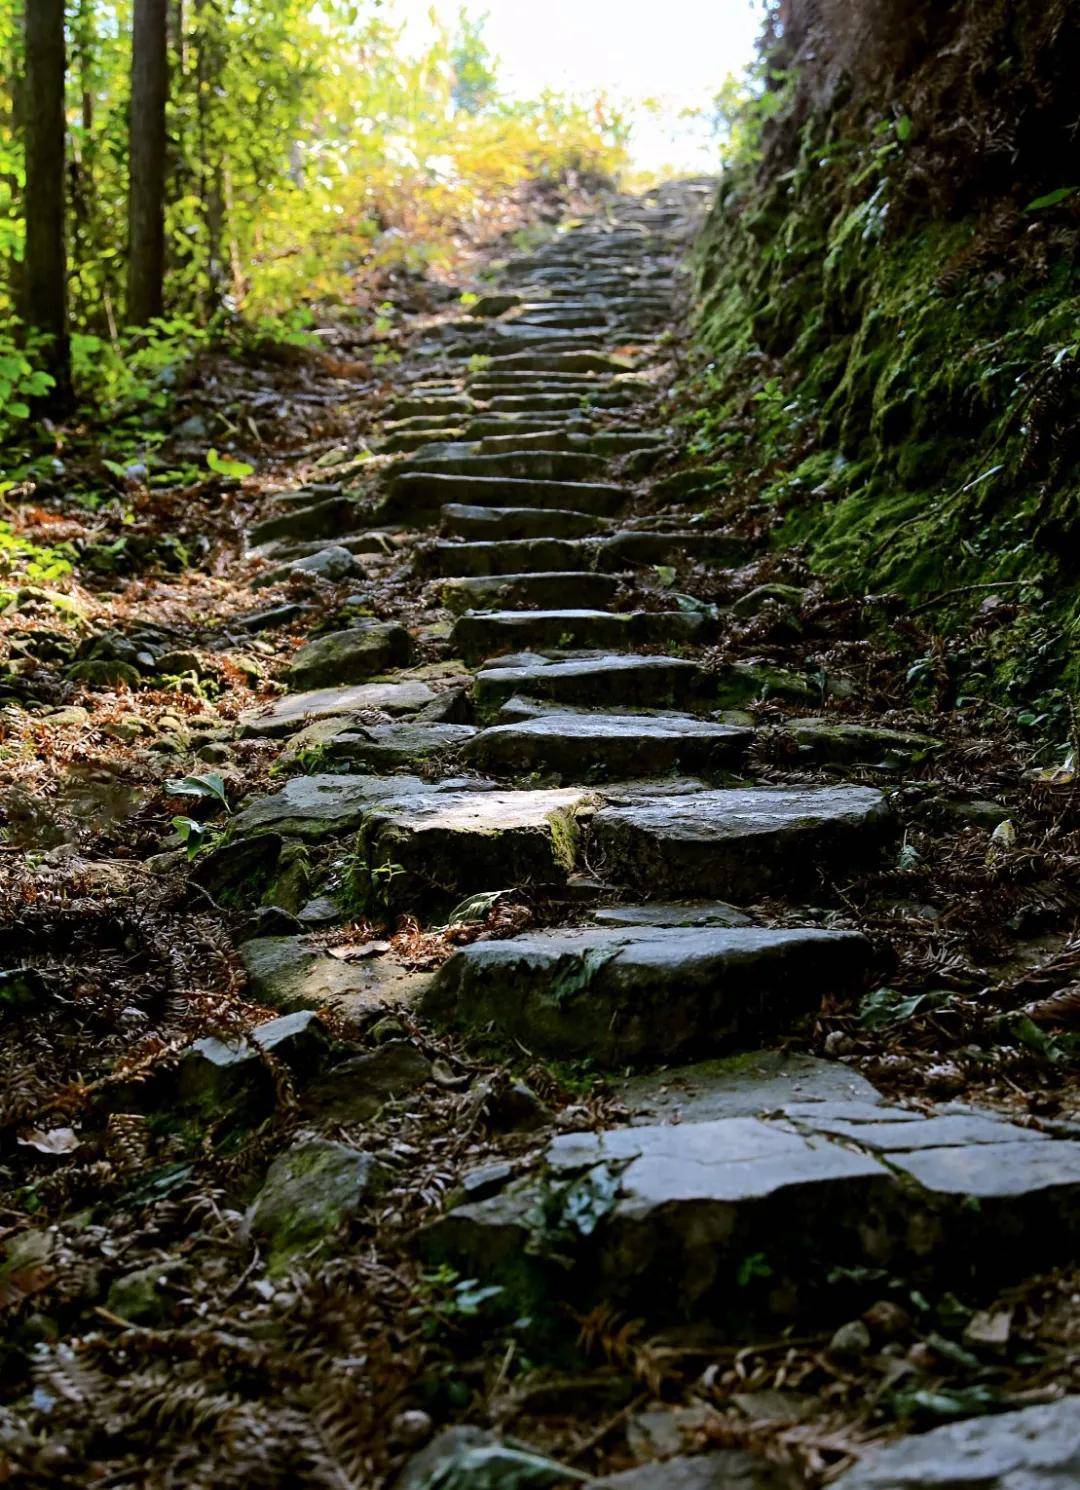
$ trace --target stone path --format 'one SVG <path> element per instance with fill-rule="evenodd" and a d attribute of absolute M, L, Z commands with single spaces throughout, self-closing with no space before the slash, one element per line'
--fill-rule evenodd
<path fill-rule="evenodd" d="M 657 422 L 656 399 L 683 254 L 708 199 L 693 183 L 615 205 L 506 264 L 498 284 L 463 315 L 433 324 L 401 369 L 401 392 L 381 430 L 385 465 L 373 507 L 313 489 L 294 494 L 252 535 L 275 564 L 358 578 L 410 555 L 423 590 L 420 623 L 359 622 L 314 639 L 294 657 L 285 697 L 244 725 L 315 764 L 236 816 L 230 841 L 199 863 L 203 884 L 290 912 L 293 930 L 248 941 L 241 950 L 258 994 L 284 1007 L 418 1008 L 425 1018 L 544 1056 L 625 1072 L 675 1062 L 703 1062 L 625 1082 L 626 1125 L 549 1136 L 528 1162 L 477 1176 L 422 1236 L 424 1256 L 502 1290 L 506 1311 L 554 1323 L 553 1298 L 585 1310 L 604 1299 L 653 1324 L 707 1321 L 723 1329 L 833 1320 L 860 1306 L 859 1276 L 881 1268 L 922 1288 L 990 1289 L 1072 1255 L 1080 1216 L 1080 1143 L 959 1106 L 924 1112 L 888 1105 L 863 1077 L 817 1060 L 789 1069 L 753 1052 L 781 1042 L 828 1002 L 860 992 L 887 952 L 851 928 L 833 890 L 846 874 L 880 861 L 898 834 L 889 791 L 843 780 L 851 761 L 925 759 L 937 742 L 891 730 L 799 718 L 786 727 L 802 761 L 832 764 L 829 784 L 759 785 L 753 771 L 756 699 L 812 699 L 809 681 L 746 656 L 715 660 L 716 610 L 672 586 L 667 566 L 742 563 L 746 544 L 650 497 L 648 476 L 671 437 Z M 466 896 L 524 890 L 545 904 L 548 924 L 513 937 L 474 941 L 428 976 L 384 956 L 356 963 L 330 960 L 306 934 L 353 911 L 408 912 L 437 927 Z M 853 1472 L 850 1487 L 969 1483 L 956 1466 L 964 1432 L 950 1429 L 919 1479 L 900 1449 Z M 978 1483 L 1026 1488 L 1031 1445 L 1003 1420 L 973 1430 L 963 1450 L 991 1466 Z M 706 1458 L 611 1479 L 627 1486 L 756 1484 L 744 1468 Z M 1076 1439 L 1057 1430 L 1042 1485 L 1074 1483 Z M 754 592 L 736 602 L 746 613 L 785 597 Z M 491 1454 L 478 1439 L 452 1451 Z M 435 1484 L 420 1466 L 408 1484 Z"/>

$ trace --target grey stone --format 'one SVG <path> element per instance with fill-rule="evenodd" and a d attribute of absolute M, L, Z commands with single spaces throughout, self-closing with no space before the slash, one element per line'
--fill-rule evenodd
<path fill-rule="evenodd" d="M 1056 1402 L 1025 1407 L 1017 1411 L 953 1423 L 882 1446 L 869 1448 L 861 1461 L 834 1481 L 839 1490 L 977 1490 L 1073 1490 L 1080 1481 L 1080 1396 L 1070 1396 Z"/>
<path fill-rule="evenodd" d="M 359 509 L 355 502 L 343 497 L 331 497 L 310 505 L 297 507 L 258 523 L 251 531 L 250 540 L 252 546 L 258 546 L 274 540 L 287 539 L 301 540 L 336 536 L 356 522 Z"/>
<path fill-rule="evenodd" d="M 477 732 L 474 727 L 461 724 L 404 722 L 406 723 L 345 728 L 338 732 L 326 744 L 326 759 L 381 771 L 413 766 L 465 745 Z"/>
<path fill-rule="evenodd" d="M 406 469 L 411 474 L 438 475 L 482 480 L 503 479 L 532 482 L 577 483 L 602 474 L 606 463 L 601 458 L 582 452 L 531 448 L 482 454 L 470 441 L 434 447 L 437 453 L 414 456 L 407 463 Z M 614 487 L 620 498 L 605 500 L 605 510 L 617 510 L 625 499 L 625 493 Z M 574 510 L 595 510 L 576 506 L 573 502 L 562 504 Z"/>
<path fill-rule="evenodd" d="M 247 1037 L 226 1041 L 210 1036 L 196 1041 L 182 1053 L 176 1074 L 177 1093 L 180 1104 L 215 1112 L 242 1098 L 265 1097 L 269 1079 L 267 1069 L 259 1055 L 260 1050 L 270 1053 L 280 1060 L 295 1074 L 302 1077 L 310 1074 L 324 1057 L 329 1046 L 329 1039 L 324 1026 L 311 1009 L 299 1009 L 292 1013 L 254 1027 Z"/>
<path fill-rule="evenodd" d="M 553 711 L 518 722 L 497 725 L 478 734 L 468 746 L 464 755 L 480 769 L 494 773 L 543 771 L 580 780 L 662 775 L 673 771 L 708 772 L 731 766 L 744 755 L 754 732 L 682 715 L 628 715 Z"/>
<path fill-rule="evenodd" d="M 704 901 L 690 902 L 659 902 L 604 907 L 594 911 L 593 920 L 598 925 L 608 927 L 736 927 L 754 925 L 752 916 L 725 902 Z"/>
<path fill-rule="evenodd" d="M 234 818 L 232 826 L 234 837 L 241 838 L 270 831 L 288 837 L 300 838 L 310 842 L 347 833 L 358 827 L 368 808 L 376 801 L 386 797 L 405 794 L 409 789 L 436 791 L 414 776 L 385 777 L 314 774 L 292 778 L 276 793 L 251 800 Z"/>
<path fill-rule="evenodd" d="M 113 1314 L 134 1324 L 151 1327 L 161 1326 L 169 1317 L 175 1302 L 169 1295 L 169 1284 L 177 1285 L 188 1271 L 183 1263 L 173 1260 L 155 1262 L 127 1273 L 115 1279 L 110 1286 L 106 1301 L 107 1308 Z"/>
<path fill-rule="evenodd" d="M 573 790 L 523 791 L 432 790 L 408 792 L 376 803 L 364 815 L 359 848 L 374 873 L 382 866 L 396 866 L 384 889 L 388 904 L 408 903 L 417 897 L 468 894 L 500 887 L 561 883 L 572 866 L 577 837 L 576 814 L 589 800 L 582 792 Z"/>
<path fill-rule="evenodd" d="M 779 884 L 803 883 L 829 865 L 851 870 L 879 850 L 889 830 L 890 816 L 883 795 L 870 787 L 757 788 L 705 791 L 678 799 L 638 796 L 605 807 L 593 817 L 588 836 L 590 854 L 612 879 L 654 891 L 669 885 L 687 893 L 714 894 L 749 900 Z"/>
<path fill-rule="evenodd" d="M 392 668 L 406 666 L 412 658 L 413 640 L 405 628 L 394 623 L 364 622 L 351 628 L 322 636 L 302 647 L 291 660 L 287 674 L 288 685 L 294 691 L 359 683 Z"/>
<path fill-rule="evenodd" d="M 745 562 L 749 552 L 747 541 L 735 534 L 722 532 L 625 530 L 611 535 L 601 540 L 597 547 L 597 565 L 606 570 L 631 568 L 642 565 L 676 565 L 687 559 L 718 568 L 732 567 Z"/>
<path fill-rule="evenodd" d="M 783 729 L 808 757 L 816 761 L 839 763 L 861 760 L 874 761 L 916 761 L 942 749 L 941 741 L 916 733 L 820 719 L 799 719 L 786 722 Z"/>
<path fill-rule="evenodd" d="M 478 1428 L 466 1426 L 446 1429 L 408 1462 L 394 1490 L 537 1490 L 586 1482 L 588 1477 L 554 1461 L 524 1445 L 498 1440 L 494 1434 Z"/>
<path fill-rule="evenodd" d="M 394 683 L 373 683 L 344 688 L 325 688 L 286 696 L 265 710 L 253 711 L 240 716 L 241 733 L 247 736 L 276 736 L 289 733 L 317 719 L 336 717 L 344 718 L 370 711 L 379 711 L 393 716 L 413 713 L 435 702 L 438 696 L 434 689 L 420 679 Z"/>
<path fill-rule="evenodd" d="M 374 1117 L 387 1101 L 406 1096 L 424 1084 L 431 1075 L 431 1063 L 408 1040 L 390 1040 L 373 1052 L 353 1057 L 332 1068 L 304 1093 L 304 1111 L 317 1113 L 320 1119 L 342 1123 L 365 1122 Z"/>
<path fill-rule="evenodd" d="M 757 615 L 766 607 L 770 605 L 799 610 L 805 602 L 809 592 L 805 588 L 779 583 L 772 583 L 757 586 L 736 600 L 731 607 L 732 614 L 739 617 L 749 617 Z"/>
<path fill-rule="evenodd" d="M 491 1025 L 535 1050 L 563 1057 L 588 1057 L 605 1066 L 670 1060 L 691 1049 L 715 1049 L 785 1027 L 794 1017 L 817 1008 L 822 995 L 850 985 L 862 975 L 870 960 L 870 944 L 857 933 L 802 929 L 587 929 L 575 931 L 541 932 L 506 940 L 477 942 L 456 952 L 436 974 L 424 998 L 425 1011 L 437 1017 L 477 1027 Z"/>
<path fill-rule="evenodd" d="M 443 524 L 449 532 L 463 538 L 478 540 L 549 538 L 578 538 L 587 536 L 596 530 L 598 520 L 592 515 L 570 510 L 523 507 L 493 508 L 451 502 L 442 509 Z"/>
<path fill-rule="evenodd" d="M 410 970 L 388 955 L 351 962 L 339 959 L 299 937 L 259 937 L 242 943 L 239 949 L 254 995 L 272 1006 L 286 1008 L 331 1006 L 346 1014 L 415 1001 L 426 986 L 431 975 Z"/>
<path fill-rule="evenodd" d="M 324 1139 L 300 1139 L 272 1162 L 262 1187 L 245 1215 L 245 1230 L 268 1249 L 270 1271 L 280 1271 L 296 1253 L 321 1250 L 346 1222 L 352 1219 L 385 1187 L 389 1176 L 372 1154 Z"/>
<path fill-rule="evenodd" d="M 648 656 L 621 655 L 577 659 L 523 667 L 492 666 L 478 673 L 474 685 L 477 705 L 489 710 L 517 694 L 525 694 L 536 699 L 572 705 L 643 707 L 678 706 L 706 695 L 710 685 L 708 674 L 696 663 L 685 659 Z"/>
<path fill-rule="evenodd" d="M 710 624 L 705 616 L 681 611 L 614 612 L 584 609 L 481 611 L 460 616 L 452 628 L 450 644 L 467 659 L 477 660 L 501 650 L 517 648 L 608 649 L 667 643 L 685 644 L 702 639 Z"/>
<path fill-rule="evenodd" d="M 539 537 L 515 540 L 454 542 L 437 541 L 423 546 L 417 553 L 418 572 L 446 577 L 458 577 L 565 571 L 591 568 L 595 554 L 595 546 L 591 540 Z"/>
<path fill-rule="evenodd" d="M 474 506 L 507 507 L 542 507 L 576 511 L 608 517 L 619 511 L 627 500 L 627 493 L 623 488 L 608 484 L 478 474 L 460 475 L 413 471 L 395 477 L 379 512 L 379 521 L 415 520 L 434 515 L 446 504 L 457 503 Z"/>
<path fill-rule="evenodd" d="M 614 599 L 617 583 L 613 577 L 589 572 L 541 572 L 522 575 L 461 577 L 444 581 L 440 587 L 440 596 L 444 604 L 457 615 L 468 610 L 512 611 L 524 607 L 537 607 L 542 610 L 574 605 L 592 608 L 605 606 Z"/>
<path fill-rule="evenodd" d="M 794 1481 L 785 1477 L 782 1470 L 765 1459 L 740 1450 L 722 1450 L 695 1456 L 682 1455 L 643 1465 L 591 1481 L 592 1490 L 782 1490 L 785 1485 L 794 1490 Z"/>
<path fill-rule="evenodd" d="M 633 1121 L 654 1124 L 661 1121 L 700 1122 L 722 1118 L 760 1116 L 777 1112 L 795 1101 L 804 1104 L 812 1121 L 813 1105 L 839 1101 L 857 1101 L 867 1106 L 881 1100 L 871 1083 L 850 1067 L 798 1053 L 762 1050 L 621 1080 L 614 1085 L 615 1093 L 634 1115 Z"/>
<path fill-rule="evenodd" d="M 256 575 L 251 582 L 253 588 L 258 589 L 282 582 L 294 576 L 309 575 L 334 583 L 364 574 L 363 569 L 346 547 L 330 544 L 315 552 L 289 562 L 277 565 Z"/>

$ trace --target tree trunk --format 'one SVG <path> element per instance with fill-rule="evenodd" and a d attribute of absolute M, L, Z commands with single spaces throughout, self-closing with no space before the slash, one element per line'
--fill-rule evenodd
<path fill-rule="evenodd" d="M 164 251 L 164 205 L 166 136 L 167 64 L 167 0 L 134 0 L 130 136 L 129 248 L 127 324 L 141 327 L 163 313 Z"/>
<path fill-rule="evenodd" d="M 24 301 L 26 323 L 44 336 L 43 363 L 56 381 L 49 402 L 61 407 L 71 401 L 70 354 L 67 306 L 67 273 L 65 223 L 65 62 L 64 0 L 31 0 L 25 7 L 26 70 L 24 95 L 26 151 Z"/>
<path fill-rule="evenodd" d="M 212 121 L 213 102 L 220 88 L 223 63 L 221 21 L 217 6 L 210 0 L 196 0 L 198 61 L 197 65 L 200 191 L 206 236 L 207 270 L 206 312 L 210 317 L 222 306 L 226 281 L 223 248 L 226 215 L 222 158 Z"/>

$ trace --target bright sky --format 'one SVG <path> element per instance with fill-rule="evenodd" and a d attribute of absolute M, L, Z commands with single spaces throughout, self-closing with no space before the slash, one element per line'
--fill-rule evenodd
<path fill-rule="evenodd" d="M 749 60 L 761 18 L 761 0 L 471 0 L 469 13 L 488 15 L 485 34 L 494 53 L 501 59 L 500 75 L 507 91 L 520 96 L 534 95 L 546 86 L 574 93 L 606 92 L 624 102 L 659 97 L 666 107 L 659 121 L 639 114 L 632 149 L 638 164 L 650 170 L 666 166 L 689 170 L 712 171 L 716 156 L 698 133 L 676 118 L 682 108 L 707 103 L 729 72 L 739 72 Z M 429 9 L 434 8 L 444 22 L 453 25 L 462 0 L 387 0 L 384 11 L 422 29 Z"/>

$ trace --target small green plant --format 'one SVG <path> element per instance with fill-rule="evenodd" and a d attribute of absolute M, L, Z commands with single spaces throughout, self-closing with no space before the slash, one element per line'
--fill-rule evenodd
<path fill-rule="evenodd" d="M 421 1274 L 420 1302 L 414 1311 L 423 1315 L 422 1331 L 430 1337 L 475 1321 L 481 1316 L 485 1305 L 505 1292 L 500 1285 L 485 1285 L 474 1279 L 463 1278 L 450 1266 L 444 1264 L 436 1269 Z"/>
<path fill-rule="evenodd" d="M 391 907 L 393 882 L 408 872 L 398 863 L 371 865 L 360 849 L 345 857 L 341 864 L 340 887 L 337 898 L 344 909 L 356 914 L 384 912 Z"/>

